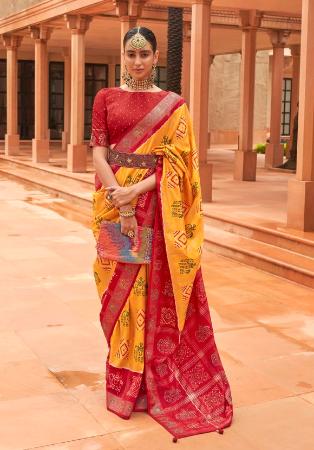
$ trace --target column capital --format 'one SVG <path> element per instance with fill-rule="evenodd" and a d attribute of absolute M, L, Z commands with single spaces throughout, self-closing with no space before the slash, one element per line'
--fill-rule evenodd
<path fill-rule="evenodd" d="M 13 49 L 17 49 L 20 45 L 22 41 L 23 37 L 21 36 L 16 35 L 12 34 L 3 34 L 2 36 L 4 48 L 12 50 Z"/>
<path fill-rule="evenodd" d="M 77 15 L 65 14 L 64 16 L 64 20 L 65 20 L 67 24 L 67 28 L 70 30 L 72 34 L 85 34 L 89 27 L 90 21 L 91 23 L 92 18 L 91 16 L 83 15 Z"/>
<path fill-rule="evenodd" d="M 187 42 L 191 42 L 191 22 L 189 21 L 183 21 L 183 41 Z"/>
<path fill-rule="evenodd" d="M 192 0 L 192 5 L 196 5 L 199 4 L 203 5 L 207 5 L 211 6 L 213 0 Z"/>
<path fill-rule="evenodd" d="M 301 51 L 301 45 L 299 44 L 295 44 L 293 45 L 289 45 L 289 47 L 291 51 L 291 55 L 294 57 L 300 57 Z"/>
<path fill-rule="evenodd" d="M 283 30 L 277 31 L 278 30 L 273 30 L 269 32 L 269 34 L 273 48 L 285 48 L 286 46 L 286 44 L 291 33 L 291 32 L 287 30 Z"/>
<path fill-rule="evenodd" d="M 116 9 L 116 15 L 120 18 L 128 17 L 129 18 L 133 18 L 135 19 L 141 16 L 143 7 L 147 0 L 113 0 L 113 3 Z"/>
<path fill-rule="evenodd" d="M 31 35 L 31 38 L 35 40 L 36 41 L 45 41 L 49 40 L 50 37 L 52 32 L 52 29 L 48 27 L 43 25 L 38 25 L 40 26 L 29 26 L 29 30 Z"/>
<path fill-rule="evenodd" d="M 257 10 L 240 10 L 239 13 L 240 23 L 240 27 L 244 30 L 248 30 L 252 29 L 252 30 L 256 29 L 260 27 L 261 23 L 262 16 L 261 11 Z"/>

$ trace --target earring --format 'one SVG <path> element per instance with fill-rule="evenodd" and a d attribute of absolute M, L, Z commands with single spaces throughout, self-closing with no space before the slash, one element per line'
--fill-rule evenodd
<path fill-rule="evenodd" d="M 125 64 L 123 75 L 122 73 L 122 78 L 125 83 L 128 84 L 129 80 L 130 82 L 131 76 L 128 71 L 126 66 Z"/>
<path fill-rule="evenodd" d="M 150 81 L 151 79 L 152 84 L 154 84 L 156 76 L 156 64 L 153 64 L 152 67 L 152 71 L 150 77 Z"/>

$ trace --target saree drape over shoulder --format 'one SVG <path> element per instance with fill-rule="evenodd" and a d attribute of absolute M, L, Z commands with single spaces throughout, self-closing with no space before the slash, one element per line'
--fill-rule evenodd
<path fill-rule="evenodd" d="M 142 265 L 121 263 L 96 257 L 94 274 L 101 301 L 100 321 L 109 346 L 106 375 L 107 409 L 128 420 L 133 411 L 146 411 L 173 435 L 178 438 L 225 428 L 232 423 L 233 408 L 230 387 L 216 347 L 200 263 L 203 234 L 198 158 L 189 111 L 183 99 L 172 92 L 152 93 L 135 93 L 114 88 L 101 90 L 94 99 L 92 145 L 104 145 L 115 144 L 114 150 L 110 150 L 108 160 L 120 186 L 129 186 L 156 172 L 157 185 L 156 190 L 142 194 L 136 200 L 136 218 L 139 225 L 153 228 L 153 247 L 151 263 Z M 105 191 L 97 178 L 93 202 L 93 231 L 97 241 L 102 220 L 119 222 L 119 212 L 106 197 Z"/>

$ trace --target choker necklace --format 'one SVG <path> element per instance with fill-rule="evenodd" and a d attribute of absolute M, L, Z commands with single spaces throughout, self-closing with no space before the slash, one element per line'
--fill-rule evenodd
<path fill-rule="evenodd" d="M 137 80 L 133 78 L 126 68 L 125 67 L 125 72 L 123 73 L 122 78 L 125 83 L 128 87 L 129 88 L 133 90 L 146 90 L 151 89 L 154 85 L 156 70 L 156 68 L 154 64 L 152 70 L 150 77 L 146 79 L 142 80 Z"/>

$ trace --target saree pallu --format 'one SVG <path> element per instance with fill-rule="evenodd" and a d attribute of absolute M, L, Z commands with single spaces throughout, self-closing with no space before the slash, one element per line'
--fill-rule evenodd
<path fill-rule="evenodd" d="M 175 437 L 180 438 L 196 434 L 220 430 L 231 425 L 233 413 L 231 390 L 215 342 L 209 309 L 200 264 L 203 229 L 198 161 L 191 121 L 187 107 L 182 98 L 170 92 L 115 146 L 110 164 L 120 186 L 133 185 L 155 172 L 157 183 L 156 190 L 142 194 L 134 201 L 138 225 L 154 227 L 152 259 L 149 265 L 128 264 L 97 258 L 94 267 L 94 274 L 102 305 L 100 319 L 109 349 L 106 367 L 106 400 L 108 409 L 123 418 L 128 419 L 133 411 L 146 411 Z M 93 200 L 93 231 L 97 241 L 102 220 L 119 221 L 118 211 L 106 198 L 106 194 L 98 181 Z M 149 167 L 147 155 L 154 156 L 155 167 Z"/>

